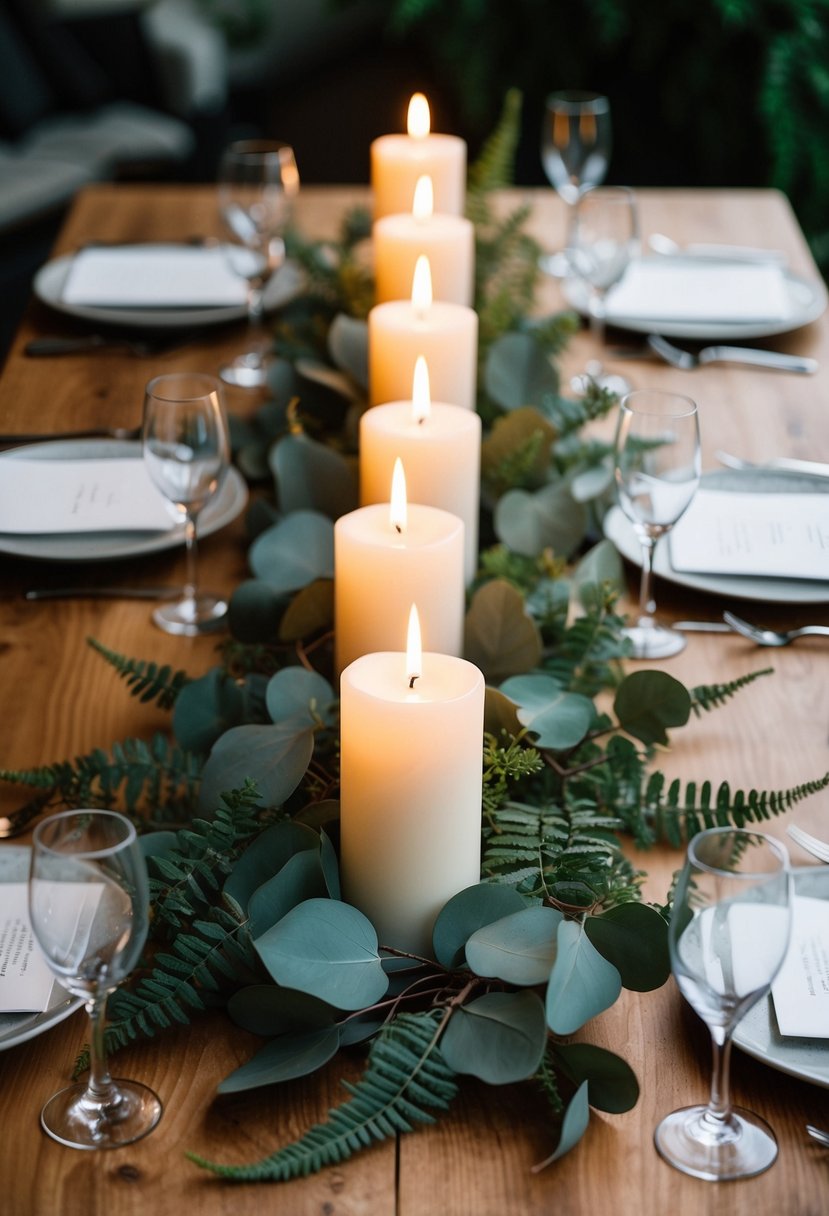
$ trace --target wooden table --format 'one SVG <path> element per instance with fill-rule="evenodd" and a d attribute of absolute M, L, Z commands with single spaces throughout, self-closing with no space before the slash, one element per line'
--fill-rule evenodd
<path fill-rule="evenodd" d="M 829 1210 L 829 1155 L 806 1140 L 805 1122 L 829 1123 L 827 1092 L 733 1053 L 734 1099 L 767 1117 L 780 1137 L 780 1160 L 759 1179 L 715 1186 L 684 1177 L 661 1162 L 652 1145 L 652 1129 L 664 1112 L 706 1096 L 709 1064 L 707 1034 L 670 983 L 645 996 L 628 993 L 589 1028 L 589 1040 L 620 1050 L 636 1069 L 643 1089 L 637 1108 L 622 1116 L 594 1115 L 586 1138 L 564 1160 L 537 1176 L 529 1168 L 550 1153 L 544 1105 L 526 1086 L 494 1089 L 465 1081 L 450 1113 L 438 1125 L 370 1149 L 338 1168 L 282 1186 L 224 1185 L 186 1162 L 185 1150 L 228 1161 L 253 1161 L 293 1138 L 342 1098 L 338 1077 L 359 1074 L 358 1062 L 339 1059 L 321 1073 L 281 1088 L 213 1101 L 215 1082 L 248 1057 L 255 1042 L 216 1014 L 120 1053 L 115 1070 L 151 1083 L 166 1104 L 161 1129 L 141 1143 L 109 1154 L 86 1154 L 59 1147 L 38 1131 L 38 1111 L 44 1099 L 64 1083 L 87 1029 L 80 1013 L 42 1037 L 0 1053 L 0 1213 L 15 1216 L 235 1213 L 281 1210 L 293 1215 L 445 1216 L 587 1216 L 609 1212 L 814 1216 Z M 152 627 L 146 602 L 77 600 L 27 603 L 19 595 L 24 587 L 98 577 L 104 572 L 3 558 L 0 649 L 4 709 L 0 765 L 22 768 L 71 756 L 167 725 L 166 716 L 133 700 L 83 640 L 90 635 L 125 654 L 171 663 L 196 675 L 214 663 L 214 640 L 169 638 Z M 776 674 L 680 732 L 662 766 L 673 774 L 760 788 L 784 788 L 822 775 L 828 767 L 829 684 L 825 644 L 815 639 L 784 651 L 760 652 L 739 637 L 693 635 L 683 654 L 661 665 L 687 684 L 720 681 L 772 664 Z M 694 395 L 700 406 L 705 468 L 713 468 L 716 447 L 761 460 L 780 453 L 829 460 L 829 316 L 773 342 L 776 347 L 819 358 L 822 370 L 814 378 L 719 366 L 684 374 L 643 358 L 618 365 L 637 385 L 673 386 Z M 69 331 L 70 323 L 32 304 L 0 378 L 0 430 L 7 432 L 138 424 L 145 381 L 161 370 L 214 369 L 245 342 L 243 329 L 221 331 L 166 356 L 147 360 L 116 353 L 37 360 L 24 357 L 24 343 L 37 334 Z M 642 231 L 664 230 L 679 240 L 724 240 L 784 248 L 795 272 L 817 273 L 785 199 L 770 191 L 642 191 Z M 81 194 L 57 246 L 61 252 L 95 240 L 179 239 L 218 232 L 212 192 L 205 188 L 102 186 Z M 227 591 L 245 574 L 242 522 L 238 521 L 202 545 L 205 581 Z M 299 216 L 310 233 L 331 232 L 344 205 L 366 199 L 363 191 L 317 188 L 304 191 Z M 178 552 L 110 565 L 106 580 L 155 583 L 180 577 L 182 554 Z M 717 617 L 727 603 L 658 583 L 658 602 L 667 615 Z M 562 208 L 550 191 L 533 191 L 533 225 L 546 245 L 559 247 L 563 230 Z M 662 901 L 681 856 L 662 847 L 636 859 L 649 873 L 647 896 Z M 829 797 L 819 794 L 769 826 L 782 836 L 787 818 L 829 836 Z M 744 611 L 771 623 L 829 620 L 829 608 L 756 605 Z M 591 351 L 589 337 L 580 334 L 563 360 L 565 375 L 579 369 Z M 3 788 L 0 813 L 20 801 L 20 792 Z M 557 285 L 547 285 L 542 307 L 560 304 Z M 245 408 L 245 393 L 233 397 L 230 408 Z"/>

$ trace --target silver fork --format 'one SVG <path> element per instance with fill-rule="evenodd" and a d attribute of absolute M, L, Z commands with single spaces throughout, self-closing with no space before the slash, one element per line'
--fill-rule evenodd
<path fill-rule="evenodd" d="M 829 1148 L 829 1133 L 808 1123 L 806 1127 L 807 1132 L 814 1140 L 825 1148 Z"/>
<path fill-rule="evenodd" d="M 829 843 L 822 841 L 794 825 L 788 825 L 787 830 L 788 835 L 803 849 L 822 862 L 829 864 Z"/>
<path fill-rule="evenodd" d="M 731 362 L 764 367 L 768 369 L 812 374 L 818 370 L 818 362 L 813 359 L 753 348 L 746 348 L 721 345 L 706 347 L 695 354 L 677 347 L 660 335 L 649 335 L 647 340 L 649 347 L 669 364 L 683 370 L 690 370 L 714 362 Z"/>
<path fill-rule="evenodd" d="M 765 462 L 753 462 L 718 449 L 714 454 L 717 460 L 726 467 L 738 470 L 771 470 L 805 474 L 813 476 L 829 477 L 829 463 L 825 463 L 787 457 L 774 457 Z"/>
<path fill-rule="evenodd" d="M 780 647 L 788 645 L 797 638 L 805 636 L 822 636 L 829 637 L 829 626 L 814 624 L 784 631 L 779 631 L 758 627 L 736 616 L 728 611 L 724 611 L 723 618 L 734 631 L 762 646 Z"/>

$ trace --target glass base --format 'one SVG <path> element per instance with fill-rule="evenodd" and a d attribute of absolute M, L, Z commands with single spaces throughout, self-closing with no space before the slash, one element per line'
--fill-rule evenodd
<path fill-rule="evenodd" d="M 159 1122 L 163 1109 L 160 1099 L 150 1088 L 138 1082 L 116 1080 L 112 1082 L 117 1092 L 117 1102 L 100 1105 L 89 1099 L 86 1085 L 80 1082 L 55 1094 L 43 1107 L 40 1117 L 41 1127 L 51 1138 L 68 1147 L 89 1150 L 115 1148 L 132 1143 L 148 1134 Z"/>
<path fill-rule="evenodd" d="M 688 642 L 684 635 L 676 630 L 641 619 L 637 624 L 622 630 L 622 635 L 633 643 L 632 657 L 638 659 L 661 659 L 680 653 Z"/>
<path fill-rule="evenodd" d="M 721 1124 L 710 1117 L 706 1105 L 680 1109 L 667 1116 L 657 1127 L 654 1134 L 655 1147 L 664 1160 L 681 1172 L 708 1181 L 724 1181 L 751 1177 L 768 1169 L 774 1162 L 779 1151 L 773 1131 L 759 1116 L 740 1108 L 734 1108 L 726 1122 Z"/>
<path fill-rule="evenodd" d="M 219 374 L 222 381 L 236 387 L 249 388 L 261 387 L 267 384 L 268 359 L 264 357 L 260 351 L 251 351 L 234 359 L 231 363 L 224 365 L 220 368 Z"/>
<path fill-rule="evenodd" d="M 227 602 L 222 598 L 208 594 L 200 594 L 195 598 L 186 598 L 176 602 L 162 604 L 153 611 L 152 618 L 155 624 L 164 631 L 172 634 L 194 636 L 220 628 L 224 623 L 228 609 Z"/>

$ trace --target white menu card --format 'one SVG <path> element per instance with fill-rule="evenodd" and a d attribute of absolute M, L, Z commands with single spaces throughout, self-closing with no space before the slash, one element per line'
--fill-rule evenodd
<path fill-rule="evenodd" d="M 772 995 L 780 1034 L 787 1036 L 829 1039 L 829 900 L 798 896 L 794 898 L 791 942 L 783 965 L 772 985 Z"/>
<path fill-rule="evenodd" d="M 26 882 L 13 883 L 0 883 L 0 1013 L 21 1012 L 41 1012 L 47 1008 L 54 979 L 33 936 L 29 920 Z"/>
<path fill-rule="evenodd" d="M 142 460 L 129 458 L 74 460 L 15 459 L 4 460 L 0 472 L 0 532 L 15 534 L 40 534 L 120 531 L 166 531 L 175 527 L 177 522 L 173 509 L 151 480 Z"/>
<path fill-rule="evenodd" d="M 784 321 L 791 315 L 791 304 L 784 274 L 779 266 L 695 261 L 678 258 L 641 259 L 632 263 L 621 282 L 608 293 L 606 304 L 609 317 L 657 321 L 738 322 Z"/>
<path fill-rule="evenodd" d="M 247 284 L 229 263 L 225 248 L 219 245 L 208 247 L 135 245 L 129 246 L 90 248 L 82 251 L 73 258 L 63 290 L 63 299 L 66 304 L 102 307 L 180 307 L 245 306 L 247 298 Z"/>

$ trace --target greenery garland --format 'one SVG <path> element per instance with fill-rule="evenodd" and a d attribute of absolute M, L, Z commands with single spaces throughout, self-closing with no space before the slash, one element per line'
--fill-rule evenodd
<path fill-rule="evenodd" d="M 622 851 L 623 834 L 646 846 L 662 835 L 675 844 L 705 825 L 761 821 L 829 783 L 829 775 L 784 791 L 743 791 L 672 781 L 651 768 L 654 748 L 694 715 L 714 709 L 765 672 L 689 689 L 659 670 L 625 672 L 618 613 L 619 560 L 606 541 L 584 548 L 605 503 L 609 463 L 607 447 L 584 434 L 584 424 L 612 409 L 615 399 L 594 389 L 578 402 L 561 397 L 553 359 L 575 323 L 571 315 L 528 321 L 538 250 L 523 232 L 523 213 L 498 221 L 489 214 L 486 191 L 502 183 L 514 144 L 519 98 L 509 97 L 502 123 L 473 172 L 469 202 L 480 240 L 483 415 L 489 424 L 483 454 L 484 546 L 466 620 L 465 652 L 487 675 L 482 882 L 450 899 L 436 921 L 433 958 L 419 958 L 379 940 L 367 917 L 341 900 L 337 860 L 338 702 L 331 680 L 333 518 L 357 504 L 352 452 L 365 381 L 365 305 L 372 285 L 360 252 L 365 220 L 350 216 L 338 243 L 292 243 L 309 289 L 280 316 L 275 376 L 272 398 L 251 422 L 234 424 L 236 459 L 251 479 L 273 476 L 279 506 L 259 498 L 251 512 L 250 578 L 235 590 L 230 605 L 231 637 L 218 664 L 200 679 L 90 642 L 136 697 L 172 711 L 172 738 L 130 739 L 68 762 L 0 773 L 0 778 L 35 788 L 35 805 L 121 806 L 141 824 L 151 880 L 152 948 L 146 967 L 111 997 L 108 1042 L 112 1049 L 220 1004 L 239 1025 L 267 1039 L 258 1054 L 220 1083 L 218 1093 L 236 1092 L 304 1075 L 326 1064 L 342 1046 L 367 1043 L 366 1068 L 345 1102 L 298 1140 L 248 1167 L 193 1160 L 229 1179 L 281 1180 L 306 1174 L 434 1117 L 450 1103 L 464 1073 L 498 1085 L 530 1080 L 547 1096 L 559 1137 L 545 1165 L 570 1149 L 587 1128 L 590 1107 L 619 1112 L 635 1104 L 639 1086 L 629 1066 L 611 1051 L 566 1039 L 616 1000 L 623 987 L 645 992 L 663 983 L 669 972 L 665 909 L 641 902 L 641 878 Z M 612 706 L 603 711 L 594 698 L 611 690 Z"/>

